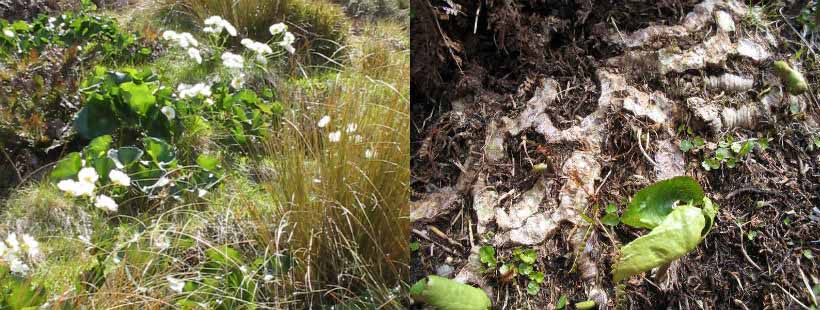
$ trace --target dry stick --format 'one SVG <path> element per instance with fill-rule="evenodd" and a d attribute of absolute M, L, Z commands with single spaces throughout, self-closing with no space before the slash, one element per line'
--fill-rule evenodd
<path fill-rule="evenodd" d="M 735 225 L 740 229 L 740 245 L 742 253 L 745 259 L 754 267 L 760 272 L 763 272 L 763 270 L 760 266 L 755 263 L 747 253 L 743 242 L 743 230 L 741 226 L 737 223 L 735 221 Z"/>
<path fill-rule="evenodd" d="M 813 292 L 810 284 L 808 279 L 805 274 L 800 267 L 799 261 L 799 257 L 797 258 L 798 262 L 797 267 L 798 265 L 798 271 L 799 271 L 803 282 L 807 289 L 807 294 L 813 303 L 814 305 L 818 305 L 818 302 Z"/>
<path fill-rule="evenodd" d="M 23 182 L 23 178 L 20 172 L 15 164 L 8 154 L 5 150 L 5 146 L 1 144 L 0 145 L 0 152 L 1 150 L 4 156 L 9 162 L 15 172 L 19 182 Z"/>
<path fill-rule="evenodd" d="M 810 310 L 810 308 L 801 302 L 795 297 L 787 290 L 777 283 L 772 283 L 781 289 L 785 293 L 793 300 L 805 309 L 808 310 Z"/>
<path fill-rule="evenodd" d="M 413 229 L 412 232 L 421 238 L 440 246 L 444 251 L 456 256 L 460 257 L 463 256 L 459 253 L 433 240 L 428 236 L 426 232 L 420 231 L 416 229 Z"/>
<path fill-rule="evenodd" d="M 642 129 L 639 127 L 637 130 L 639 147 L 641 151 L 644 156 L 653 166 L 657 166 L 658 165 L 646 152 L 642 145 Z M 648 137 L 647 135 L 647 139 L 648 141 Z"/>
<path fill-rule="evenodd" d="M 426 5 L 427 4 L 433 19 L 435 22 L 439 33 L 447 46 L 449 52 L 454 62 L 458 68 L 461 74 L 464 75 L 464 73 L 452 49 L 449 44 L 449 39 L 444 33 L 441 27 L 437 17 L 435 15 L 434 10 L 432 6 L 429 2 L 425 1 Z"/>
<path fill-rule="evenodd" d="M 436 227 L 432 225 L 428 225 L 428 229 L 429 229 L 434 233 L 440 237 L 446 240 L 451 244 L 460 248 L 464 248 L 463 247 L 462 245 L 451 238 L 439 229 Z"/>

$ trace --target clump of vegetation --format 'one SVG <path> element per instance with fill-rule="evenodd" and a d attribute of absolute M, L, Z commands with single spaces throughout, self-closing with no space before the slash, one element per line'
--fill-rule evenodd
<path fill-rule="evenodd" d="M 211 16 L 221 16 L 234 25 L 239 32 L 255 40 L 261 41 L 268 38 L 268 31 L 271 21 L 282 21 L 286 22 L 299 39 L 297 43 L 301 56 L 298 60 L 312 64 L 325 64 L 329 58 L 337 61 L 341 60 L 341 48 L 346 43 L 349 26 L 340 7 L 325 0 L 317 1 L 293 0 L 279 1 L 246 0 L 234 1 L 204 0 L 169 1 L 168 5 L 182 10 L 195 21 L 204 20 Z"/>
<path fill-rule="evenodd" d="M 407 39 L 401 25 L 370 23 L 362 32 L 373 37 L 346 41 L 347 29 L 334 34 L 361 58 L 338 58 L 336 70 L 315 74 L 309 69 L 296 76 L 282 70 L 287 63 L 303 64 L 300 54 L 308 55 L 306 40 L 346 27 L 347 22 L 336 5 L 295 2 L 272 16 L 219 15 L 203 10 L 203 18 L 193 18 L 189 29 L 176 23 L 158 33 L 125 31 L 116 21 L 90 9 L 59 17 L 40 16 L 31 29 L 18 32 L 11 22 L 2 25 L 15 31 L 14 41 L 0 39 L 16 48 L 0 56 L 0 62 L 16 68 L 42 49 L 57 47 L 73 51 L 72 106 L 60 115 L 62 151 L 53 166 L 35 168 L 46 176 L 28 175 L 20 177 L 29 183 L 6 200 L 0 231 L 22 233 L 21 227 L 40 243 L 46 259 L 28 264 L 30 270 L 14 279 L 35 291 L 36 298 L 21 306 L 57 305 L 70 308 L 85 305 L 106 308 L 127 306 L 230 309 L 251 308 L 311 308 L 327 306 L 398 309 L 408 272 L 406 239 L 409 168 L 409 52 L 388 42 Z M 78 20 L 65 27 L 57 23 L 58 35 L 39 28 L 65 18 Z M 17 284 L 0 275 L 0 290 Z M 0 101 L 0 110 L 16 105 Z M 62 33 L 75 31 L 70 41 Z M 44 100 L 31 95 L 33 104 Z"/>

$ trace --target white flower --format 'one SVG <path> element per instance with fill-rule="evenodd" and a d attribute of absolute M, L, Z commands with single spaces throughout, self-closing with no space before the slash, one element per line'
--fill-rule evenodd
<path fill-rule="evenodd" d="M 324 115 L 318 122 L 317 125 L 319 128 L 323 128 L 327 125 L 328 125 L 330 121 L 330 117 L 328 115 Z"/>
<path fill-rule="evenodd" d="M 203 198 L 206 194 L 207 196 L 208 191 L 203 189 L 198 189 L 198 194 L 196 195 L 200 198 Z"/>
<path fill-rule="evenodd" d="M 356 131 L 358 127 L 357 128 L 357 124 L 353 123 L 349 123 L 346 128 L 346 132 L 348 133 L 352 133 Z"/>
<path fill-rule="evenodd" d="M 245 39 L 241 40 L 241 44 L 250 50 L 258 54 L 269 54 L 273 53 L 273 52 L 269 45 L 249 39 Z"/>
<path fill-rule="evenodd" d="M 27 234 L 23 234 L 22 237 L 23 242 L 22 243 L 22 248 L 25 249 L 29 257 L 33 259 L 39 256 L 40 254 L 39 248 L 39 244 L 31 235 Z"/>
<path fill-rule="evenodd" d="M 111 198 L 105 195 L 100 195 L 96 198 L 95 203 L 94 202 L 95 207 L 113 212 L 115 212 L 119 209 L 115 201 Z"/>
<path fill-rule="evenodd" d="M 202 30 L 207 33 L 213 33 L 218 34 L 225 30 L 228 32 L 230 36 L 237 36 L 237 31 L 234 26 L 230 24 L 230 23 L 219 16 L 211 16 L 204 21 L 204 24 L 207 26 Z"/>
<path fill-rule="evenodd" d="M 341 136 L 341 132 L 340 131 L 337 131 L 330 133 L 328 136 L 330 142 L 336 142 L 340 141 Z"/>
<path fill-rule="evenodd" d="M 244 67 L 244 60 L 242 56 L 240 55 L 234 54 L 230 52 L 226 52 L 222 54 L 221 58 L 225 67 L 231 68 L 235 68 L 240 69 Z"/>
<path fill-rule="evenodd" d="M 169 284 L 169 288 L 174 291 L 178 293 L 181 293 L 184 287 L 185 283 L 186 282 L 182 279 L 178 279 L 173 277 L 169 275 L 169 276 L 165 277 Z"/>
<path fill-rule="evenodd" d="M 169 248 L 170 246 L 170 241 L 168 237 L 164 234 L 156 233 L 153 236 L 152 240 L 153 244 L 159 251 L 163 251 Z"/>
<path fill-rule="evenodd" d="M 194 85 L 190 85 L 181 83 L 177 88 L 178 95 L 181 99 L 192 98 L 197 96 L 210 97 L 212 94 L 211 90 L 211 86 L 203 83 L 198 83 Z"/>
<path fill-rule="evenodd" d="M 292 45 L 295 41 L 295 37 L 292 33 L 288 32 L 285 32 L 282 41 L 277 44 L 284 48 L 290 53 L 293 54 L 295 53 L 295 49 Z"/>
<path fill-rule="evenodd" d="M 119 170 L 111 170 L 109 173 L 109 178 L 113 184 L 126 187 L 130 186 L 131 180 L 129 176 L 125 173 Z"/>
<path fill-rule="evenodd" d="M 209 98 L 208 98 L 204 101 L 205 103 L 206 104 L 210 106 L 214 104 L 214 103 L 213 99 Z"/>
<path fill-rule="evenodd" d="M 11 253 L 14 254 L 19 253 L 20 249 L 20 245 L 19 241 L 15 232 L 10 232 L 5 241 L 8 246 Z"/>
<path fill-rule="evenodd" d="M 363 141 L 363 137 L 362 136 L 357 134 L 357 135 L 354 136 L 354 141 L 357 143 L 361 143 Z"/>
<path fill-rule="evenodd" d="M 230 83 L 231 87 L 232 87 L 235 89 L 239 89 L 243 87 L 244 83 L 244 79 L 245 75 L 244 73 L 240 73 L 240 74 L 233 78 Z"/>
<path fill-rule="evenodd" d="M 295 41 L 295 36 L 290 32 L 286 32 L 284 33 L 282 41 L 278 44 L 283 45 L 292 45 Z"/>
<path fill-rule="evenodd" d="M 188 56 L 192 59 L 198 63 L 196 64 L 201 64 L 202 62 L 202 58 L 199 50 L 195 48 L 192 47 L 187 50 L 188 54 Z"/>
<path fill-rule="evenodd" d="M 284 25 L 286 24 L 279 22 L 281 23 L 274 24 L 270 26 L 269 30 L 272 35 L 276 35 L 283 32 L 287 31 L 287 25 Z"/>
<path fill-rule="evenodd" d="M 265 274 L 263 277 L 263 281 L 268 282 L 272 281 L 274 277 L 272 276 L 274 275 L 269 274 Z"/>
<path fill-rule="evenodd" d="M 83 182 L 79 182 L 74 180 L 62 180 L 57 185 L 60 190 L 66 192 L 75 197 L 82 196 L 89 196 L 93 195 L 95 187 L 94 183 Z"/>
<path fill-rule="evenodd" d="M 97 173 L 96 169 L 90 167 L 86 167 L 81 169 L 78 174 L 78 178 L 80 182 L 90 183 L 93 184 L 99 179 L 99 175 Z"/>
<path fill-rule="evenodd" d="M 9 30 L 8 28 L 3 30 L 3 33 L 6 37 L 13 38 L 15 37 L 15 33 L 10 29 Z"/>
<path fill-rule="evenodd" d="M 261 54 L 257 54 L 255 58 L 256 61 L 261 64 L 267 64 L 268 62 L 267 56 L 266 58 L 265 55 Z"/>
<path fill-rule="evenodd" d="M 374 151 L 370 149 L 366 149 L 365 152 L 365 158 L 367 159 L 371 159 L 375 154 L 375 152 Z"/>
<path fill-rule="evenodd" d="M 161 108 L 161 113 L 163 113 L 169 120 L 173 120 L 174 119 L 176 115 L 175 111 L 172 107 L 168 106 L 164 106 L 166 107 Z"/>
<path fill-rule="evenodd" d="M 7 260 L 9 265 L 9 269 L 14 273 L 23 275 L 28 273 L 29 270 L 30 272 L 30 267 L 23 262 L 20 258 L 15 255 L 8 255 L 7 254 L 6 259 Z"/>
<path fill-rule="evenodd" d="M 198 47 L 199 43 L 191 34 L 187 32 L 183 33 L 178 33 L 174 31 L 170 30 L 163 31 L 162 38 L 168 41 L 172 41 L 178 45 L 183 48 L 187 48 L 190 46 Z"/>

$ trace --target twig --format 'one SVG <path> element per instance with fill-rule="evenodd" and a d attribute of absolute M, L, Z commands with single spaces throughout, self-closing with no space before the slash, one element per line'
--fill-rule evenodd
<path fill-rule="evenodd" d="M 14 162 L 5 150 L 5 146 L 4 145 L 0 145 L 0 152 L 1 150 L 4 156 L 9 162 L 11 166 L 15 172 L 19 182 L 22 182 L 23 178 L 20 172 Z"/>
<path fill-rule="evenodd" d="M 810 308 L 801 302 L 795 297 L 787 290 L 777 283 L 772 283 L 781 289 L 785 293 L 793 300 L 805 309 L 808 310 L 812 309 Z"/>
<path fill-rule="evenodd" d="M 436 227 L 432 225 L 428 225 L 428 229 L 434 233 L 441 238 L 446 240 L 451 244 L 458 247 L 463 248 L 463 246 L 448 236 L 446 234 Z"/>
<path fill-rule="evenodd" d="M 430 10 L 433 19 L 441 36 L 445 43 L 450 54 L 459 70 L 462 75 L 465 75 L 452 49 L 448 43 L 449 39 L 444 33 L 437 18 L 436 18 L 433 7 L 429 2 L 425 1 L 425 2 Z"/>
<path fill-rule="evenodd" d="M 754 267 L 759 271 L 762 272 L 763 270 L 760 266 L 755 263 L 747 253 L 745 249 L 745 247 L 743 241 L 744 236 L 743 235 L 743 229 L 739 224 L 735 222 L 735 224 L 740 230 L 740 245 L 742 253 L 745 259 Z"/>
<path fill-rule="evenodd" d="M 637 130 L 639 147 L 642 153 L 647 160 L 654 166 L 658 166 L 658 165 L 646 152 L 642 145 L 642 129 L 639 127 Z"/>
<path fill-rule="evenodd" d="M 725 198 L 727 200 L 732 198 L 740 193 L 749 192 L 760 194 L 783 196 L 783 194 L 779 192 L 768 190 L 760 189 L 752 187 L 745 187 L 733 191 L 726 195 Z"/>
<path fill-rule="evenodd" d="M 813 45 L 808 42 L 801 33 L 794 28 L 782 12 L 783 8 L 781 7 L 778 11 L 780 15 L 789 27 L 800 39 L 806 46 L 807 47 L 809 52 L 810 52 L 814 55 L 817 56 L 813 48 Z"/>
<path fill-rule="evenodd" d="M 446 246 L 439 243 L 433 240 L 429 236 L 426 232 L 420 231 L 416 229 L 413 229 L 412 232 L 421 238 L 427 241 L 435 244 L 441 247 L 444 251 L 449 253 L 455 256 L 461 257 L 462 255 Z"/>

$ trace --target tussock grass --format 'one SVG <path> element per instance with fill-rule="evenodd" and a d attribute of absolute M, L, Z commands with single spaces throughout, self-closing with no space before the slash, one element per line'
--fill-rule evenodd
<path fill-rule="evenodd" d="M 268 142 L 265 156 L 270 157 L 277 175 L 269 180 L 266 187 L 283 210 L 283 214 L 295 227 L 294 243 L 307 249 L 305 260 L 310 268 L 302 270 L 306 283 L 331 289 L 320 290 L 322 298 L 335 302 L 352 302 L 356 296 L 366 295 L 386 306 L 398 307 L 396 286 L 408 275 L 407 238 L 410 223 L 405 216 L 409 197 L 409 130 L 408 126 L 409 64 L 409 51 L 386 48 L 386 40 L 360 40 L 355 47 L 363 56 L 355 57 L 349 66 L 325 84 L 302 83 L 310 87 L 289 90 L 292 112 L 285 120 L 286 125 Z M 323 128 L 317 127 L 317 121 L 327 114 L 331 121 Z M 340 133 L 339 142 L 331 142 L 329 136 L 336 131 Z M 356 132 L 348 132 L 348 124 L 355 124 Z M 383 29 L 373 28 L 366 31 L 376 34 Z M 370 159 L 365 156 L 370 151 L 374 152 Z"/>

